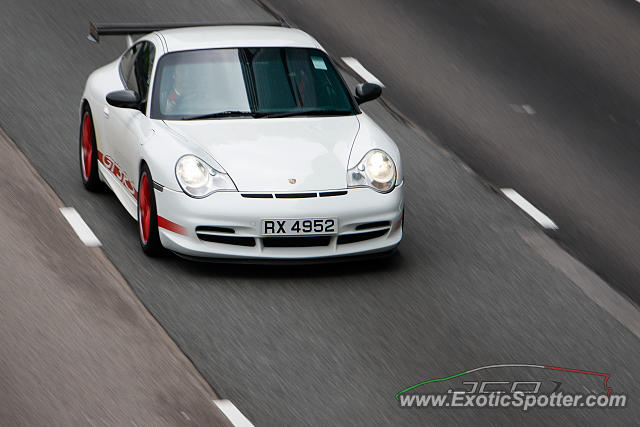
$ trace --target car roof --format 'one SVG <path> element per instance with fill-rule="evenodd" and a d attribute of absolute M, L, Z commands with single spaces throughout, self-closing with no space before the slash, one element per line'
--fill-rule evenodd
<path fill-rule="evenodd" d="M 301 30 L 290 28 L 267 26 L 235 25 L 209 26 L 172 29 L 157 31 L 165 40 L 168 52 L 176 51 L 215 48 L 244 47 L 298 47 L 322 49 L 319 43 L 312 37 Z"/>

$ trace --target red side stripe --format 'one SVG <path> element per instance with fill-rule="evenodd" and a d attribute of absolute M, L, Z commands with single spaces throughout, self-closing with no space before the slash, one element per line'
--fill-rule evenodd
<path fill-rule="evenodd" d="M 186 235 L 188 233 L 187 232 L 186 228 L 167 219 L 158 215 L 158 227 L 160 227 L 168 230 L 178 234 Z"/>

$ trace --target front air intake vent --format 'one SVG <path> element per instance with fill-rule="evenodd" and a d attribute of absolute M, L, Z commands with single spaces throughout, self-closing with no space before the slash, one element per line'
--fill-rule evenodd
<path fill-rule="evenodd" d="M 321 197 L 325 197 L 342 196 L 347 194 L 347 191 L 343 190 L 344 191 L 332 191 L 320 192 L 319 195 Z"/>
<path fill-rule="evenodd" d="M 277 198 L 289 199 L 302 198 L 313 198 L 318 197 L 317 193 L 276 193 L 275 196 Z"/>
<path fill-rule="evenodd" d="M 376 222 L 373 222 L 360 224 L 355 227 L 355 230 L 365 230 L 384 227 L 389 227 L 390 225 L 390 221 L 380 221 Z"/>
<path fill-rule="evenodd" d="M 273 195 L 269 193 L 241 193 L 242 197 L 247 198 L 273 198 Z"/>
<path fill-rule="evenodd" d="M 274 194 L 270 193 L 241 193 L 241 196 L 245 198 L 264 199 L 269 199 L 273 198 L 286 199 L 309 198 L 324 197 L 331 197 L 347 195 L 349 193 L 345 190 L 340 190 L 338 191 L 327 191 L 316 193 L 318 192 L 292 193 L 278 193 Z"/>
<path fill-rule="evenodd" d="M 215 226 L 200 226 L 196 227 L 196 233 L 202 233 L 206 234 L 213 233 L 217 233 L 234 234 L 235 232 L 236 231 L 232 228 Z"/>
<path fill-rule="evenodd" d="M 337 241 L 338 244 L 346 244 L 355 243 L 376 238 L 380 237 L 386 234 L 390 230 L 387 228 L 384 229 L 366 232 L 340 235 Z"/>
<path fill-rule="evenodd" d="M 263 246 L 266 247 L 307 247 L 328 246 L 331 240 L 331 236 L 306 236 L 304 237 L 267 237 L 263 238 Z"/>
<path fill-rule="evenodd" d="M 251 237 L 243 237 L 227 235 L 223 235 L 207 234 L 197 233 L 198 239 L 209 242 L 216 243 L 232 245 L 249 247 L 253 247 L 256 245 L 255 238 Z"/>

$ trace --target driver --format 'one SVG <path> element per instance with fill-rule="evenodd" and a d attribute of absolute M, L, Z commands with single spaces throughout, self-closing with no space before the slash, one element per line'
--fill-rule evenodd
<path fill-rule="evenodd" d="M 182 108 L 179 108 L 184 101 L 192 98 L 196 93 L 194 82 L 189 77 L 184 67 L 177 66 L 174 70 L 172 76 L 173 87 L 167 95 L 166 100 L 165 111 L 168 113 L 174 113 Z"/>

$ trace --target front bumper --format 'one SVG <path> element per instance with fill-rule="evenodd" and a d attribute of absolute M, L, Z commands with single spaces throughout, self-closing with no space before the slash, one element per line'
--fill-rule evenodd
<path fill-rule="evenodd" d="M 248 259 L 305 259 L 339 257 L 386 252 L 395 248 L 402 238 L 402 224 L 404 197 L 401 184 L 388 194 L 381 194 L 367 188 L 348 189 L 347 194 L 328 197 L 298 198 L 248 198 L 237 192 L 219 192 L 202 199 L 194 199 L 183 193 L 165 188 L 160 192 L 156 187 L 155 194 L 159 223 L 160 238 L 164 247 L 179 254 L 191 257 L 206 257 Z M 276 237 L 266 238 L 260 234 L 261 219 L 281 219 L 285 218 L 338 218 L 338 234 L 321 238 L 299 237 Z"/>

